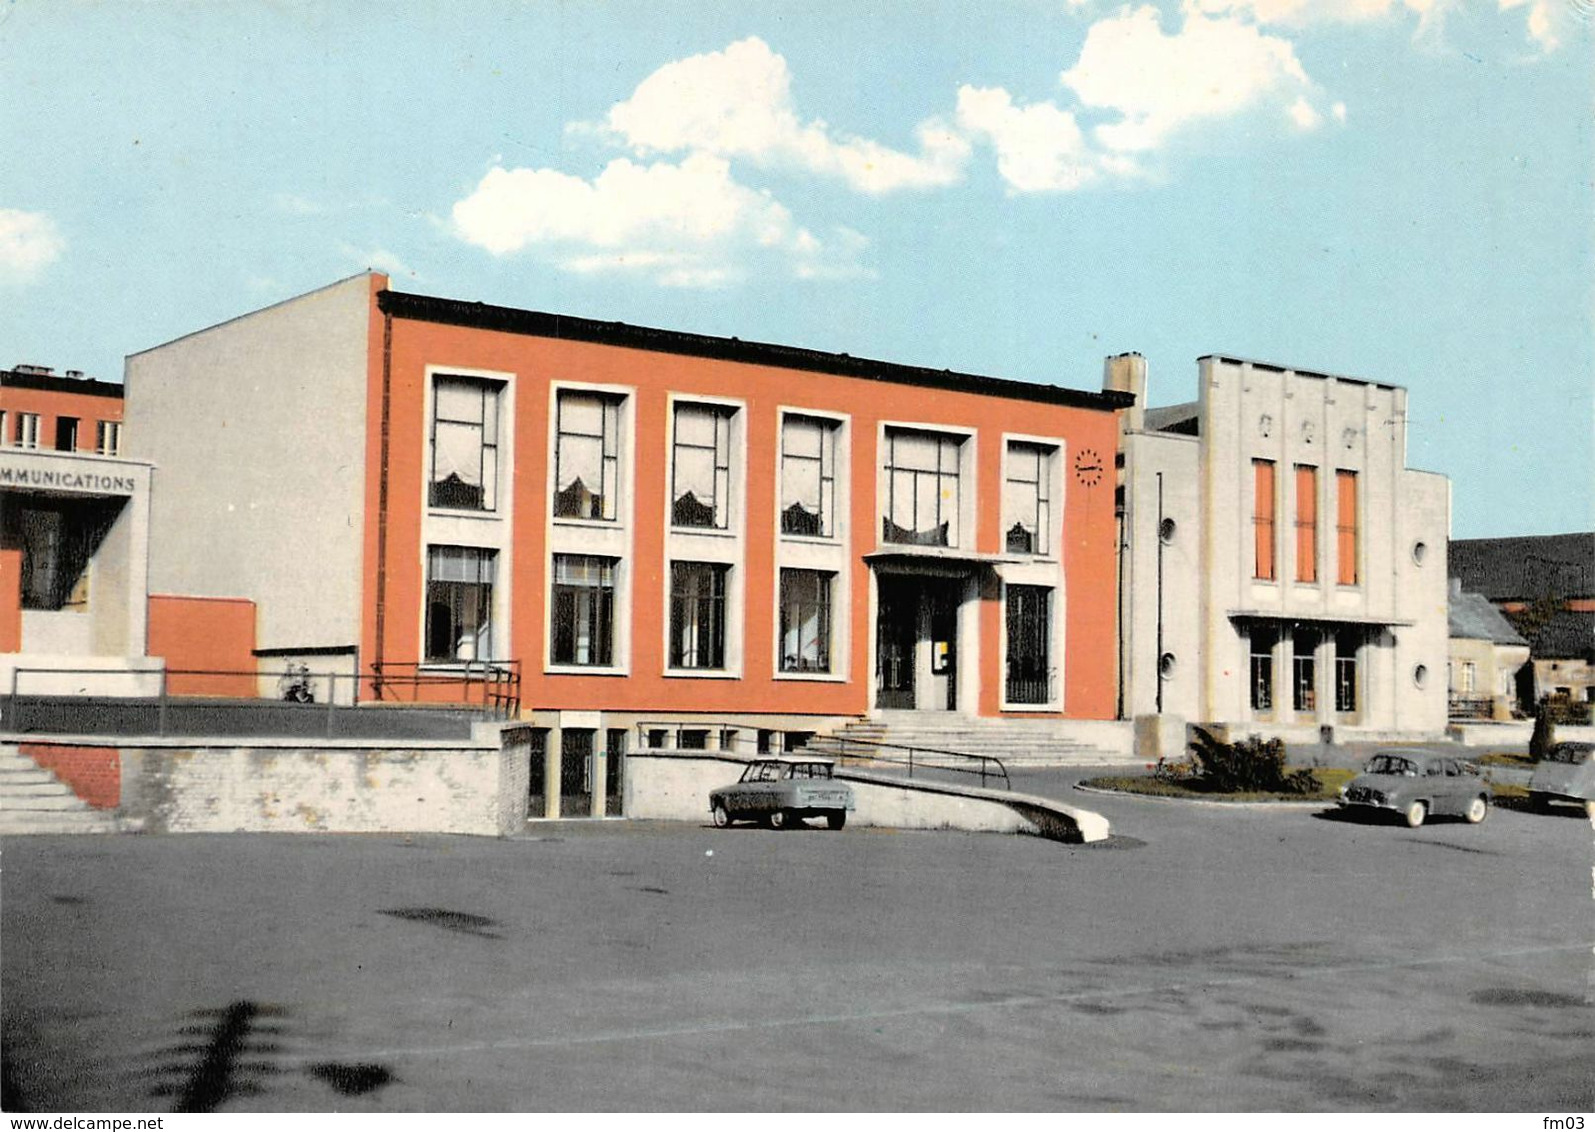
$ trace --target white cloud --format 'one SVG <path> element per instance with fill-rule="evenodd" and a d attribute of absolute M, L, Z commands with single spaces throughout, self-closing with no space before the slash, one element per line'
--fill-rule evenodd
<path fill-rule="evenodd" d="M 27 282 L 60 256 L 65 244 L 53 220 L 45 214 L 12 209 L 0 208 L 0 282 Z"/>
<path fill-rule="evenodd" d="M 1273 108 L 1301 127 L 1304 117 L 1297 104 L 1305 102 L 1316 119 L 1322 117 L 1312 104 L 1317 93 L 1288 40 L 1262 33 L 1256 26 L 1230 18 L 1211 19 L 1195 11 L 1186 11 L 1181 28 L 1172 34 L 1163 33 L 1156 8 L 1142 5 L 1095 23 L 1089 30 L 1078 61 L 1059 78 L 1089 108 L 1117 113 L 1118 119 L 1094 127 L 1093 137 L 1111 152 L 1136 153 L 1158 148 L 1174 133 L 1197 122 L 1232 117 L 1248 111 Z"/>
<path fill-rule="evenodd" d="M 1295 28 L 1327 23 L 1361 23 L 1412 15 L 1418 16 L 1417 39 L 1430 39 L 1439 34 L 1448 13 L 1461 6 L 1464 0 L 1184 0 L 1186 9 L 1212 15 L 1243 15 L 1259 24 Z M 1577 0 L 1495 0 L 1501 13 L 1525 8 L 1525 31 L 1542 51 L 1550 52 L 1562 45 L 1570 29 L 1569 22 Z"/>
<path fill-rule="evenodd" d="M 570 272 L 630 272 L 670 286 L 718 286 L 746 276 L 755 264 L 770 265 L 805 279 L 860 272 L 854 260 L 863 238 L 842 229 L 829 247 L 796 223 L 787 209 L 767 193 L 748 188 L 733 179 L 727 160 L 704 154 L 692 154 L 679 163 L 640 164 L 623 157 L 612 161 L 591 181 L 551 169 L 491 169 L 471 194 L 454 205 L 454 228 L 461 237 L 499 257 L 532 248 Z"/>
<path fill-rule="evenodd" d="M 1572 29 L 1569 21 L 1573 18 L 1574 4 L 1566 0 L 1499 0 L 1500 10 L 1504 12 L 1526 6 L 1526 29 L 1530 37 L 1547 53 L 1559 47 Z M 1585 4 L 1582 9 L 1588 15 L 1589 7 Z"/>
<path fill-rule="evenodd" d="M 1096 178 L 1100 169 L 1074 116 L 1049 101 L 1018 107 L 1009 92 L 1000 88 L 981 88 L 965 85 L 958 90 L 956 123 L 973 137 L 987 139 L 996 151 L 999 172 L 1013 192 L 1071 191 Z"/>
<path fill-rule="evenodd" d="M 907 153 L 868 139 L 837 133 L 821 120 L 802 122 L 791 101 L 791 76 L 785 59 L 757 37 L 748 37 L 724 49 L 668 63 L 643 80 L 628 99 L 611 107 L 604 125 L 639 154 L 691 152 L 746 159 L 762 166 L 787 166 L 842 179 L 856 190 L 874 194 L 944 186 L 960 181 L 969 153 L 968 141 L 944 123 L 932 118 L 916 127 L 919 154 Z"/>

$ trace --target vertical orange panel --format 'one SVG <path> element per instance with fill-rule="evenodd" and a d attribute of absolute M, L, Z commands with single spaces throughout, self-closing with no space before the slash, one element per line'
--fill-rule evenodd
<path fill-rule="evenodd" d="M 1272 581 L 1275 577 L 1275 464 L 1267 460 L 1254 460 L 1254 521 L 1255 555 L 1254 578 Z"/>
<path fill-rule="evenodd" d="M 21 589 L 22 553 L 20 549 L 2 549 L 0 553 L 0 652 L 11 653 L 20 652 L 22 647 L 21 614 Z"/>
<path fill-rule="evenodd" d="M 1339 470 L 1337 476 L 1337 583 L 1343 585 L 1357 585 L 1358 525 L 1357 473 L 1353 471 Z"/>
<path fill-rule="evenodd" d="M 1296 580 L 1303 582 L 1316 582 L 1317 528 L 1316 467 L 1297 464 L 1295 471 L 1296 505 Z"/>

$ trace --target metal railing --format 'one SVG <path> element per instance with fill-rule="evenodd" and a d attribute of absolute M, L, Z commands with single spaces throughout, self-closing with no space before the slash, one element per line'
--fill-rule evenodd
<path fill-rule="evenodd" d="M 898 744 L 840 736 L 817 736 L 803 750 L 817 754 L 834 755 L 841 759 L 857 759 L 906 766 L 908 778 L 914 778 L 916 769 L 978 776 L 982 788 L 1000 779 L 1003 789 L 1012 790 L 1007 768 L 998 757 L 913 745 Z M 962 763 L 976 763 L 971 766 Z"/>
<path fill-rule="evenodd" d="M 1464 695 L 1456 694 L 1448 698 L 1448 717 L 1453 720 L 1490 720 L 1494 714 L 1494 698 L 1489 696 Z"/>
<path fill-rule="evenodd" d="M 521 699 L 521 672 L 519 659 L 451 662 L 382 661 L 372 662 L 369 682 L 373 698 L 380 702 L 443 706 L 479 707 L 498 718 L 512 719 L 519 715 Z"/>

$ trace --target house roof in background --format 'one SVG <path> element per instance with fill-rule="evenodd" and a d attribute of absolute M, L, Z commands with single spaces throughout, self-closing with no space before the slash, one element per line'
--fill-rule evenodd
<path fill-rule="evenodd" d="M 1595 595 L 1595 531 L 1554 535 L 1455 540 L 1449 542 L 1448 575 L 1460 579 L 1463 590 L 1481 594 L 1492 601 L 1531 600 L 1538 598 L 1562 599 Z"/>
<path fill-rule="evenodd" d="M 1449 637 L 1476 640 L 1488 640 L 1496 644 L 1513 645 L 1525 645 L 1529 643 L 1512 625 L 1497 607 L 1481 594 L 1454 589 L 1449 596 Z"/>

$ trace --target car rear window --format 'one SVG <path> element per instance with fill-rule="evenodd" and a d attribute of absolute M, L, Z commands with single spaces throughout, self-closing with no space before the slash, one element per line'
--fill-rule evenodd
<path fill-rule="evenodd" d="M 1419 772 L 1416 764 L 1408 758 L 1392 755 L 1376 755 L 1370 760 L 1365 769 L 1369 774 L 1408 775 L 1414 776 Z"/>

